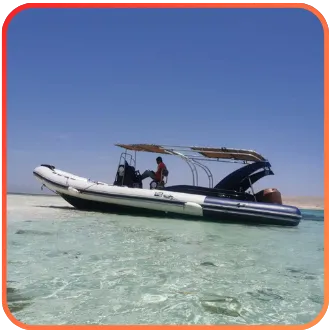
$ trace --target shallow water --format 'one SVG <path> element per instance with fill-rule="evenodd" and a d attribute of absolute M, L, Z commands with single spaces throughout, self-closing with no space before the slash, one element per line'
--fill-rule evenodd
<path fill-rule="evenodd" d="M 297 228 L 237 225 L 168 219 L 134 217 L 76 211 L 59 197 L 8 195 L 8 257 L 7 294 L 8 304 L 14 316 L 23 323 L 32 324 L 266 324 L 298 324 L 310 322 L 317 316 L 323 306 L 323 249 L 323 211 L 304 211 L 304 218 Z"/>

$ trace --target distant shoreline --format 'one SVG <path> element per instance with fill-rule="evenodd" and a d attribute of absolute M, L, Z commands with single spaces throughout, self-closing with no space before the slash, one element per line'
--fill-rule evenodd
<path fill-rule="evenodd" d="M 300 209 L 319 210 L 324 210 L 324 198 L 322 197 L 300 197 L 296 196 L 298 197 L 282 197 L 283 203 L 283 204 L 296 206 Z"/>
<path fill-rule="evenodd" d="M 28 193 L 12 192 L 7 192 L 7 195 L 20 195 L 25 196 L 23 195 L 28 196 L 38 196 L 55 197 L 61 197 L 59 196 L 58 195 L 49 193 L 50 194 L 34 193 Z"/>
<path fill-rule="evenodd" d="M 320 210 L 324 210 L 324 198 L 322 197 L 308 197 L 304 196 L 298 197 L 300 196 L 288 197 L 290 196 L 286 197 L 282 197 L 283 201 L 283 204 L 298 207 L 299 209 Z M 29 193 L 11 192 L 7 192 L 7 195 L 28 196 L 52 197 L 56 197 L 59 198 L 60 196 L 50 193 L 46 194 L 38 193 Z"/>

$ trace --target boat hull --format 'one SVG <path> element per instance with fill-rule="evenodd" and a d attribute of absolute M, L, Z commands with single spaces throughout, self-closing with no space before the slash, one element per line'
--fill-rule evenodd
<path fill-rule="evenodd" d="M 61 193 L 60 196 L 73 207 L 78 210 L 85 211 L 106 213 L 122 215 L 130 215 L 147 217 L 170 218 L 176 218 L 194 220 L 200 220 L 200 216 L 187 215 L 179 213 L 172 212 L 168 212 L 152 209 L 143 208 L 135 206 L 130 206 L 111 203 L 102 202 L 83 199 Z"/>
<path fill-rule="evenodd" d="M 292 206 L 237 200 L 201 195 L 178 192 L 132 188 L 115 186 L 100 182 L 93 181 L 50 167 L 40 166 L 34 169 L 34 174 L 45 186 L 54 191 L 75 208 L 79 210 L 148 216 L 173 217 L 216 222 L 226 222 L 250 224 L 276 225 L 285 226 L 297 226 L 301 219 L 300 209 Z"/>

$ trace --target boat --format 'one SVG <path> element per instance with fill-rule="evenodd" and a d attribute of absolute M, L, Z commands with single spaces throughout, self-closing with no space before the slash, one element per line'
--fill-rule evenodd
<path fill-rule="evenodd" d="M 289 205 L 283 205 L 280 191 L 275 188 L 263 189 L 255 193 L 253 186 L 257 181 L 268 175 L 274 175 L 269 161 L 256 151 L 243 149 L 225 148 L 173 146 L 150 144 L 114 144 L 122 149 L 114 181 L 112 184 L 93 180 L 68 173 L 49 164 L 42 164 L 33 170 L 34 176 L 46 187 L 61 197 L 75 208 L 81 210 L 122 214 L 169 217 L 208 221 L 261 225 L 298 226 L 302 217 L 301 212 L 297 207 Z M 170 176 L 170 169 L 165 168 L 159 181 L 152 180 L 147 188 L 143 188 L 143 184 L 140 171 L 136 169 L 137 153 L 147 152 L 159 155 L 169 155 L 179 157 L 186 162 L 192 173 L 192 185 L 168 185 L 168 180 Z M 223 178 L 220 182 L 214 185 L 212 173 L 206 163 L 211 162 L 225 162 L 239 163 L 243 165 Z M 208 179 L 208 187 L 199 185 L 198 181 L 199 175 L 198 169 L 204 171 Z"/>

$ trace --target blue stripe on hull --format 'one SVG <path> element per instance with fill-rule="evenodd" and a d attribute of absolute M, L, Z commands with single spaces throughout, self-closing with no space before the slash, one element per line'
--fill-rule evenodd
<path fill-rule="evenodd" d="M 234 221 L 246 223 L 252 223 L 269 224 L 295 226 L 298 225 L 301 219 L 301 212 L 297 207 L 283 205 L 264 203 L 249 202 L 234 200 L 229 200 L 212 197 L 206 197 L 203 206 L 203 213 L 205 217 L 217 218 L 221 221 Z"/>

